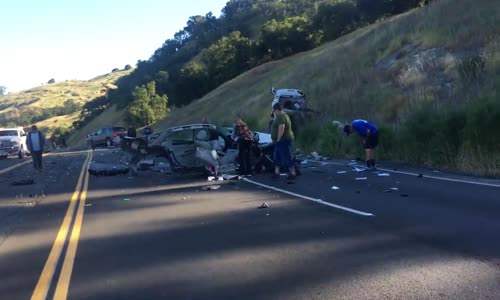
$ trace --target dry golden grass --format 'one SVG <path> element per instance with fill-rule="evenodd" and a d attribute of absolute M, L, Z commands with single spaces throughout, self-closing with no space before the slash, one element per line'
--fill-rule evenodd
<path fill-rule="evenodd" d="M 38 87 L 16 93 L 10 93 L 7 95 L 0 97 L 0 109 L 0 114 L 4 114 L 9 117 L 14 117 L 27 110 L 37 110 L 59 106 L 62 106 L 64 102 L 71 99 L 75 101 L 83 104 L 91 100 L 106 94 L 106 90 L 116 88 L 115 83 L 120 77 L 130 74 L 131 70 L 115 72 L 103 75 L 87 81 L 67 81 L 59 82 Z M 1 109 L 1 108 L 10 105 L 12 106 L 3 109 Z"/>

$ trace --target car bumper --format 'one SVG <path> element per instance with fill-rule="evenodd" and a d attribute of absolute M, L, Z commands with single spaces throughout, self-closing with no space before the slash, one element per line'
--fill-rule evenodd
<path fill-rule="evenodd" d="M 19 151 L 19 147 L 2 147 L 4 148 L 0 148 L 0 156 L 17 155 Z"/>

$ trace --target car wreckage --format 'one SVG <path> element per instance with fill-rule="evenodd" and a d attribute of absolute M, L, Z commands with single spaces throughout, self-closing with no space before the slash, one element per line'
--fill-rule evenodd
<path fill-rule="evenodd" d="M 278 89 L 272 88 L 271 91 L 273 97 L 271 105 L 271 117 L 268 126 L 268 131 L 271 132 L 271 127 L 275 117 L 272 108 L 275 104 L 279 103 L 281 106 L 283 111 L 287 113 L 290 117 L 292 121 L 292 127 L 294 131 L 297 131 L 298 127 L 304 123 L 307 118 L 309 118 L 309 113 L 314 112 L 308 106 L 305 93 L 301 90 L 297 89 Z"/>
<path fill-rule="evenodd" d="M 208 175 L 217 176 L 236 172 L 238 168 L 238 152 L 237 145 L 226 128 L 208 124 L 193 124 L 173 127 L 157 133 L 147 141 L 142 138 L 130 138 L 123 135 L 120 143 L 121 147 L 128 156 L 128 163 L 131 169 L 135 172 L 142 170 L 155 169 L 163 173 L 175 174 L 179 173 L 202 172 Z M 263 139 L 266 143 L 256 143 L 252 149 L 252 165 L 255 173 L 274 171 L 273 153 L 275 144 L 269 143 L 267 137 Z M 301 166 L 298 160 L 296 166 Z M 259 132 L 261 136 L 266 135 Z"/>

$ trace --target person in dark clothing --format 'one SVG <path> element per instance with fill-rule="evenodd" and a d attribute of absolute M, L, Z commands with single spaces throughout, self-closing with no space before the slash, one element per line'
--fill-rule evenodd
<path fill-rule="evenodd" d="M 149 142 L 149 136 L 153 133 L 153 129 L 151 128 L 149 122 L 146 127 L 144 127 L 143 131 L 143 135 L 146 141 Z"/>
<path fill-rule="evenodd" d="M 136 128 L 132 125 L 130 125 L 127 131 L 127 136 L 130 137 L 135 138 L 137 137 Z"/>
<path fill-rule="evenodd" d="M 30 132 L 28 134 L 26 141 L 28 150 L 29 150 L 32 157 L 34 169 L 41 172 L 42 166 L 42 158 L 45 142 L 45 137 L 42 132 L 38 131 L 37 126 L 33 125 Z"/>
<path fill-rule="evenodd" d="M 366 164 L 369 169 L 375 169 L 375 149 L 378 144 L 378 128 L 374 125 L 365 120 L 357 119 L 350 124 L 344 126 L 344 131 L 346 135 L 350 135 L 351 133 L 356 132 L 362 137 L 366 155 Z"/>
<path fill-rule="evenodd" d="M 252 173 L 250 159 L 251 152 L 252 146 L 254 140 L 252 135 L 250 131 L 247 124 L 238 116 L 235 121 L 234 131 L 233 132 L 233 136 L 236 136 L 239 150 L 239 155 L 240 171 L 239 169 L 241 175 L 251 175 Z"/>

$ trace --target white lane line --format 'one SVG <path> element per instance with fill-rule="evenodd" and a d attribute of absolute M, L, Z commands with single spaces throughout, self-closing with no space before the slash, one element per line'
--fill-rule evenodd
<path fill-rule="evenodd" d="M 372 217 L 375 216 L 374 214 L 361 211 L 342 206 L 327 202 L 323 201 L 323 200 L 310 197 L 295 193 L 264 184 L 245 178 L 242 179 L 242 180 L 249 183 L 263 187 L 269 189 L 286 194 L 296 197 L 315 202 L 324 205 L 355 214 L 362 216 L 368 217 Z"/>
<path fill-rule="evenodd" d="M 423 174 L 423 177 L 437 180 L 453 182 L 469 184 L 493 187 L 500 188 L 500 184 L 488 183 L 458 179 L 428 175 Z M 377 170 L 379 170 L 387 172 L 400 174 L 412 176 L 419 176 L 420 174 L 408 172 L 398 171 L 382 168 L 377 167 Z M 326 162 L 310 160 L 311 162 L 321 164 L 330 165 L 347 166 L 352 167 L 350 166 L 345 164 L 332 162 Z"/>

